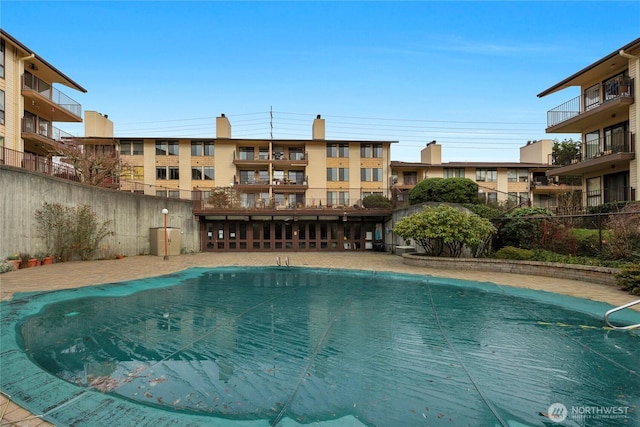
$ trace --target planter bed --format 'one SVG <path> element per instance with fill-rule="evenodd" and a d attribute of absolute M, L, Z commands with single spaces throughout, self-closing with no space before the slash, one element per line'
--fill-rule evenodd
<path fill-rule="evenodd" d="M 404 264 L 408 265 L 424 267 L 457 270 L 488 271 L 541 276 L 561 278 L 608 285 L 616 285 L 615 275 L 620 270 L 615 268 L 554 263 L 535 261 L 523 261 L 486 258 L 459 258 L 429 257 L 406 253 L 402 255 Z"/>

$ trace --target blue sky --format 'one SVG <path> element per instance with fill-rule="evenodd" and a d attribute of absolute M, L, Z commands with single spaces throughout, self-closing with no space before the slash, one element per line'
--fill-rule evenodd
<path fill-rule="evenodd" d="M 539 99 L 536 94 L 640 36 L 640 1 L 491 2 L 483 1 L 408 2 L 302 1 L 277 2 L 169 1 L 1 1 L 0 8 L 1 27 L 88 90 L 87 94 L 60 88 L 87 109 L 110 115 L 117 136 L 178 136 L 207 137 L 215 135 L 215 117 L 224 112 L 230 119 L 234 138 L 310 138 L 312 119 L 319 113 L 326 119 L 327 139 L 393 139 L 392 160 L 419 161 L 419 151 L 434 139 L 443 145 L 443 161 L 518 161 L 520 147 L 532 139 L 576 137 L 545 134 L 546 112 L 579 94 L 573 88 Z M 61 123 L 56 126 L 75 135 L 82 135 L 82 126 Z"/>

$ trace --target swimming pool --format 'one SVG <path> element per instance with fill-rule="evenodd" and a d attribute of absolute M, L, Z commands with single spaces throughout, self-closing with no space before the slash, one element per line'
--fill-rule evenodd
<path fill-rule="evenodd" d="M 541 425 L 555 424 L 548 418 L 550 405 L 561 403 L 568 412 L 564 425 L 580 425 L 597 415 L 597 425 L 639 425 L 640 389 L 640 336 L 634 331 L 613 331 L 603 328 L 602 315 L 611 306 L 580 299 L 498 285 L 424 276 L 326 269 L 236 268 L 192 269 L 164 277 L 50 293 L 20 295 L 2 306 L 2 388 L 18 403 L 60 425 L 121 425 L 225 425 L 236 426 L 299 425 Z M 630 312 L 617 316 L 617 322 L 639 323 L 640 313 Z"/>

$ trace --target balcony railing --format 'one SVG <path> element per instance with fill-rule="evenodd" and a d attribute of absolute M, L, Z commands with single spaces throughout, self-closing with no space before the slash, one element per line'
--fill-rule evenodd
<path fill-rule="evenodd" d="M 23 120 L 22 132 L 36 134 L 50 139 L 54 141 L 61 142 L 65 139 L 73 138 L 73 135 L 55 127 L 49 121 L 36 116 L 27 116 L 26 114 Z"/>
<path fill-rule="evenodd" d="M 634 141 L 635 135 L 630 132 L 621 132 L 605 137 L 600 137 L 596 139 L 592 139 L 581 144 L 581 152 L 568 162 L 562 166 L 578 163 L 615 154 L 624 153 L 634 153 Z"/>
<path fill-rule="evenodd" d="M 270 158 L 267 153 L 262 152 L 258 153 L 247 151 L 242 151 L 236 150 L 234 153 L 233 161 L 259 161 L 263 162 L 274 161 L 308 161 L 308 152 L 291 152 L 287 153 L 283 152 L 273 152 Z"/>
<path fill-rule="evenodd" d="M 619 187 L 617 188 L 605 188 L 602 190 L 594 190 L 586 192 L 587 200 L 587 207 L 592 207 L 599 206 L 605 203 L 617 202 L 632 201 L 636 199 L 636 190 L 631 187 Z"/>
<path fill-rule="evenodd" d="M 48 83 L 30 73 L 25 72 L 23 78 L 23 89 L 27 89 L 35 91 L 41 96 L 49 100 L 64 109 L 79 117 L 82 117 L 82 108 L 80 104 L 62 92 L 52 86 Z"/>
<path fill-rule="evenodd" d="M 632 97 L 633 79 L 627 77 L 617 76 L 599 84 L 587 89 L 584 94 L 570 100 L 547 112 L 547 127 L 551 127 L 566 121 L 583 113 L 594 109 L 608 102 L 621 98 Z"/>
<path fill-rule="evenodd" d="M 0 147 L 0 164 L 16 167 L 49 175 L 73 181 L 80 182 L 80 177 L 73 168 L 68 165 L 56 161 L 51 158 L 13 150 L 4 147 Z"/>

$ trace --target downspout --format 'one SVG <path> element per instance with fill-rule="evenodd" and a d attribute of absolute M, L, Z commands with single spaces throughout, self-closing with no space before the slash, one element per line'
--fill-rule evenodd
<path fill-rule="evenodd" d="M 635 73 L 633 94 L 636 98 L 640 92 L 640 56 L 629 54 L 622 49 L 617 53 L 621 56 L 630 60 L 635 60 L 636 64 L 635 69 Z M 635 198 L 637 201 L 640 196 L 637 192 L 640 192 L 640 161 L 638 158 L 638 149 L 637 137 L 636 140 L 636 147 L 632 147 L 634 152 L 636 153 L 636 180 L 635 187 L 636 193 Z M 640 133 L 640 109 L 635 101 L 635 125 L 636 127 L 635 132 L 636 138 L 639 131 Z"/>

